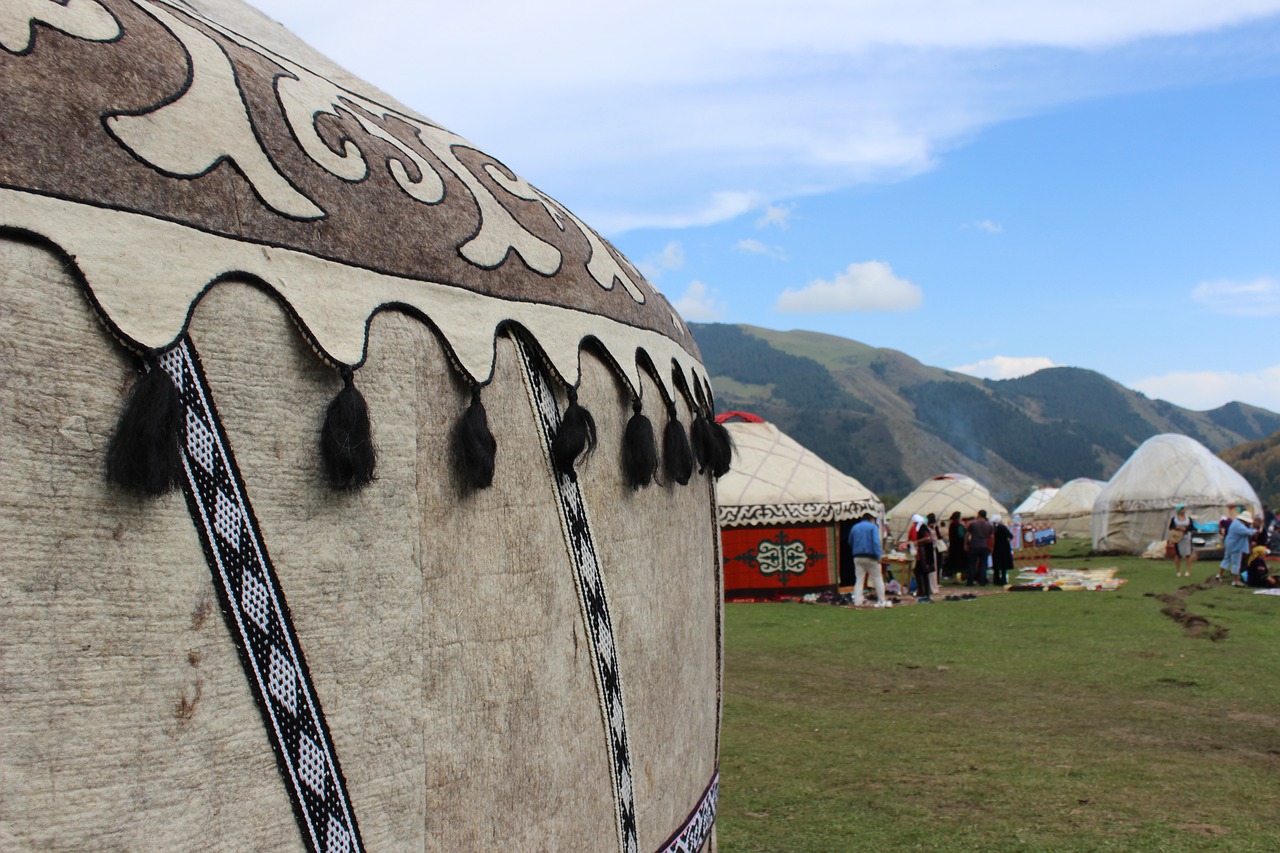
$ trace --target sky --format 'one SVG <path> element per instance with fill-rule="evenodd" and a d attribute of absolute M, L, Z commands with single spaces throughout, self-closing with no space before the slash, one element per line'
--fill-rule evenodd
<path fill-rule="evenodd" d="M 254 4 L 339 64 L 499 159 L 611 239 L 690 320 L 818 331 L 898 350 L 929 364 L 989 378 L 1011 378 L 1053 365 L 1093 369 L 1149 396 L 1201 411 L 1236 400 L 1280 412 L 1280 10 L 1280 0 L 657 0 L 611 5 L 592 0 L 480 0 L 458 5 L 404 0 L 260 0 Z"/>

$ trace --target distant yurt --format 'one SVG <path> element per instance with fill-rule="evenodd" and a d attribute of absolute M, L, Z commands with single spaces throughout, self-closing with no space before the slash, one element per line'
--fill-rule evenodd
<path fill-rule="evenodd" d="M 1091 518 L 1096 498 L 1106 486 L 1105 482 L 1088 478 L 1078 478 L 1067 482 L 1056 493 L 1037 510 L 1032 519 L 1039 526 L 1053 529 L 1058 537 L 1087 537 L 1091 535 Z"/>
<path fill-rule="evenodd" d="M 1013 516 L 1021 516 L 1024 520 L 1028 520 L 1051 498 L 1058 492 L 1058 488 L 1050 487 L 1035 488 L 1025 500 L 1012 510 Z"/>
<path fill-rule="evenodd" d="M 734 450 L 730 470 L 717 483 L 719 524 L 721 528 L 726 596 L 732 597 L 796 594 L 831 588 L 839 584 L 844 531 L 866 511 L 879 518 L 884 507 L 875 494 L 854 478 L 837 470 L 767 421 L 749 413 L 729 412 L 718 417 L 733 439 Z"/>
<path fill-rule="evenodd" d="M 0 2 L 0 737 L 0 846 L 7 850 L 702 850 L 711 845 L 718 786 L 721 580 L 713 479 L 729 467 L 697 346 L 673 307 L 601 236 L 495 158 L 339 69 L 258 12 L 234 0 Z M 468 69 L 454 69 L 449 84 L 465 88 Z"/>
<path fill-rule="evenodd" d="M 1094 550 L 1141 553 L 1153 542 L 1164 540 L 1175 504 L 1185 503 L 1191 516 L 1200 522 L 1217 520 L 1235 506 L 1244 505 L 1256 513 L 1260 508 L 1256 493 L 1241 475 L 1197 441 L 1181 434 L 1160 434 L 1145 441 L 1120 468 L 1097 497 L 1091 519 L 1092 542 Z"/>
<path fill-rule="evenodd" d="M 912 515 L 918 514 L 924 516 L 933 512 L 941 523 L 953 513 L 958 510 L 963 518 L 975 517 L 979 510 L 986 509 L 988 516 L 999 514 L 1009 519 L 1009 512 L 1002 504 L 995 500 L 986 488 L 970 477 L 960 474 L 948 473 L 928 479 L 905 497 L 886 514 L 894 535 L 899 535 L 907 530 Z"/>

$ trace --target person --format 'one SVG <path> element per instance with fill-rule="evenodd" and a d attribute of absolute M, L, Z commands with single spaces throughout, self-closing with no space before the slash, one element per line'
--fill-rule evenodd
<path fill-rule="evenodd" d="M 926 523 L 930 530 L 933 546 L 933 566 L 929 576 L 931 596 L 936 596 L 940 592 L 939 579 L 942 568 L 942 564 L 947 552 L 947 537 L 943 535 L 935 514 L 930 512 L 926 518 Z"/>
<path fill-rule="evenodd" d="M 1255 545 L 1250 552 L 1248 564 L 1244 572 L 1244 583 L 1250 587 L 1273 587 L 1277 585 L 1277 579 L 1270 575 L 1266 560 L 1267 548 L 1262 545 Z"/>
<path fill-rule="evenodd" d="M 948 549 L 945 576 L 957 579 L 967 568 L 966 543 L 967 529 L 961 521 L 961 515 L 960 511 L 955 511 L 950 515 L 948 530 Z"/>
<path fill-rule="evenodd" d="M 1250 539 L 1254 533 L 1252 513 L 1243 509 L 1229 524 L 1224 542 L 1224 556 L 1219 568 L 1217 579 L 1224 579 L 1223 571 L 1228 570 L 1232 577 L 1233 586 L 1243 586 L 1240 577 L 1242 562 L 1251 545 Z"/>
<path fill-rule="evenodd" d="M 1004 586 L 1008 584 L 1008 572 L 1014 568 L 1012 550 L 1013 534 L 1008 526 L 1004 524 L 1001 516 L 997 514 L 990 518 L 993 526 L 991 559 L 992 567 L 992 584 L 999 586 Z"/>
<path fill-rule="evenodd" d="M 986 510 L 982 508 L 968 526 L 967 548 L 968 552 L 968 571 L 966 575 L 966 586 L 987 585 L 987 566 L 991 551 L 991 539 L 994 528 L 988 519 Z"/>
<path fill-rule="evenodd" d="M 868 575 L 871 576 L 877 597 L 876 607 L 890 606 L 885 593 L 885 586 L 880 563 L 882 548 L 879 529 L 871 513 L 865 511 L 860 520 L 850 528 L 849 543 L 854 562 L 856 576 L 854 594 L 854 606 L 861 606 L 865 605 L 864 590 Z"/>
<path fill-rule="evenodd" d="M 1195 557 L 1192 541 L 1192 535 L 1194 531 L 1194 520 L 1187 511 L 1186 504 L 1180 502 L 1175 505 L 1175 514 L 1171 517 L 1168 527 L 1169 533 L 1168 538 L 1174 545 L 1175 577 L 1191 577 L 1191 565 L 1194 561 Z"/>
<path fill-rule="evenodd" d="M 936 567 L 936 552 L 934 546 L 932 527 L 922 518 L 916 529 L 916 559 L 914 573 L 917 603 L 931 603 L 931 577 Z"/>

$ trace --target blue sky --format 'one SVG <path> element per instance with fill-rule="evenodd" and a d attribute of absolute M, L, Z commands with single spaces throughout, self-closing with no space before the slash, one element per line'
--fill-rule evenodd
<path fill-rule="evenodd" d="M 651 1 L 619 9 L 583 0 L 488 0 L 457 8 L 399 0 L 267 0 L 256 5 L 342 65 L 497 157 L 611 238 L 690 319 L 822 331 L 905 352 L 929 364 L 1002 379 L 1053 364 L 1093 368 L 1132 388 L 1197 410 L 1236 399 L 1280 412 L 1280 353 L 1273 331 L 1280 320 L 1280 0 L 1008 0 Z"/>

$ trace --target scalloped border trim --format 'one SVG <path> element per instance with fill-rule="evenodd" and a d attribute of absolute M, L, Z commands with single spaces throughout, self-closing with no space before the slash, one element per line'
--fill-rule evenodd
<path fill-rule="evenodd" d="M 657 369 L 654 378 L 670 400 L 680 385 L 710 387 L 702 363 L 671 338 L 599 315 L 549 304 L 503 299 L 436 282 L 405 278 L 339 263 L 290 249 L 227 238 L 149 216 L 76 202 L 6 187 L 0 191 L 0 226 L 47 239 L 66 253 L 82 275 L 91 299 L 110 329 L 126 344 L 140 350 L 163 349 L 175 343 L 185 332 L 196 304 L 207 290 L 226 279 L 254 279 L 283 302 L 317 353 L 329 362 L 357 366 L 365 359 L 369 322 L 381 310 L 402 309 L 423 319 L 437 331 L 458 369 L 477 385 L 490 381 L 495 357 L 495 338 L 507 324 L 517 324 L 533 338 L 555 372 L 570 386 L 579 384 L 580 349 L 592 340 L 608 353 L 608 360 L 634 394 L 639 394 L 645 359 Z M 669 363 L 673 375 L 662 375 Z"/>

